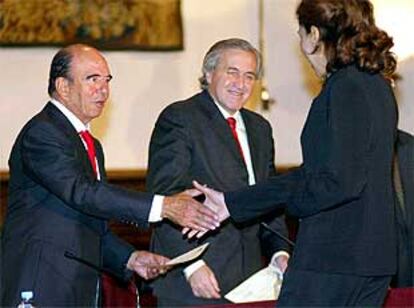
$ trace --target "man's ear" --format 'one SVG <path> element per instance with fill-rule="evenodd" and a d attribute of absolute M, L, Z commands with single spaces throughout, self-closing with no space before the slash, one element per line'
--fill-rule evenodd
<path fill-rule="evenodd" d="M 212 74 L 212 72 L 206 72 L 205 75 L 206 80 L 208 84 L 211 84 Z"/>
<path fill-rule="evenodd" d="M 69 80 L 63 77 L 58 77 L 55 82 L 55 86 L 56 90 L 57 93 L 60 97 L 65 98 L 68 96 L 69 92 Z"/>

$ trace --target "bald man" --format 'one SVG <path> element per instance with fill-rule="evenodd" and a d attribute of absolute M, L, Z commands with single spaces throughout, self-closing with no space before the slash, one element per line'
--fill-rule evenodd
<path fill-rule="evenodd" d="M 10 171 L 9 200 L 2 238 L 1 283 L 1 306 L 16 306 L 20 300 L 20 292 L 27 290 L 33 291 L 36 305 L 40 307 L 53 306 L 99 306 L 100 284 L 100 274 L 93 266 L 126 280 L 135 272 L 144 278 L 155 278 L 159 273 L 159 267 L 169 259 L 149 252 L 138 251 L 112 234 L 106 225 L 109 219 L 131 222 L 143 226 L 166 218 L 182 226 L 194 226 L 203 230 L 215 228 L 218 224 L 213 213 L 193 200 L 190 195 L 182 194 L 169 197 L 127 190 L 106 183 L 103 151 L 99 142 L 89 134 L 89 122 L 100 116 L 109 96 L 109 83 L 112 78 L 107 62 L 98 50 L 86 45 L 72 45 L 60 50 L 51 61 L 48 92 L 51 98 L 42 111 L 33 117 L 21 130 L 13 147 L 9 162 Z"/>

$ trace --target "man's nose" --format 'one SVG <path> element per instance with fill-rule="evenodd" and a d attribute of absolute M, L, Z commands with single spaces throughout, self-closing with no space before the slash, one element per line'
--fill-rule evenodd
<path fill-rule="evenodd" d="M 98 90 L 101 92 L 105 94 L 108 94 L 109 92 L 109 86 L 107 82 L 106 81 L 102 81 L 99 83 Z"/>
<path fill-rule="evenodd" d="M 244 87 L 246 82 L 244 77 L 242 75 L 238 75 L 234 78 L 233 83 L 233 84 L 239 88 L 243 88 Z"/>

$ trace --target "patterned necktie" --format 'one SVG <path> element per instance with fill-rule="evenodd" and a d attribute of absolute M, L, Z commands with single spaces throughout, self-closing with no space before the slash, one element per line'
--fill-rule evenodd
<path fill-rule="evenodd" d="M 232 117 L 228 117 L 230 118 L 227 118 L 228 125 L 230 126 L 233 136 L 236 142 L 240 153 L 244 161 L 245 161 L 244 155 L 243 152 L 238 136 L 236 129 L 236 119 Z"/>
<path fill-rule="evenodd" d="M 92 136 L 89 132 L 90 131 L 84 130 L 86 131 L 82 131 L 79 133 L 82 138 L 86 144 L 87 148 L 88 156 L 94 172 L 96 178 L 97 176 L 96 156 L 95 146 L 94 145 L 94 140 Z"/>

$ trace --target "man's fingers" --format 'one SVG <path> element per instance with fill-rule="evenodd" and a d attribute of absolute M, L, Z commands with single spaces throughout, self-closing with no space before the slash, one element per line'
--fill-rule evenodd
<path fill-rule="evenodd" d="M 201 231 L 193 229 L 187 228 L 183 228 L 182 233 L 182 234 L 186 236 L 187 239 L 192 239 L 195 235 L 198 238 L 200 238 L 208 232 L 208 230 Z"/>
<path fill-rule="evenodd" d="M 193 289 L 193 294 L 197 297 L 201 297 L 201 294 L 200 294 L 198 289 L 196 288 Z"/>
<path fill-rule="evenodd" d="M 196 230 L 198 232 L 206 232 L 212 228 L 207 227 L 209 226 L 203 227 L 199 224 L 201 223 L 190 223 L 192 222 L 188 223 L 188 226 L 189 230 Z"/>
<path fill-rule="evenodd" d="M 184 227 L 182 230 L 182 235 L 186 235 L 191 229 L 187 227 Z"/>
<path fill-rule="evenodd" d="M 200 238 L 205 235 L 207 231 L 200 231 L 198 232 L 191 236 L 197 235 L 195 236 L 198 238 Z"/>
<path fill-rule="evenodd" d="M 165 197 L 164 200 L 162 212 L 162 217 L 167 218 L 176 223 L 184 227 L 188 227 L 199 230 L 209 229 L 213 230 L 220 225 L 218 215 L 211 210 L 196 201 L 192 198 L 188 196 L 180 195 L 176 195 L 169 197 Z"/>
<path fill-rule="evenodd" d="M 192 239 L 195 235 L 198 239 L 199 238 L 207 232 L 208 231 L 202 231 L 187 229 L 189 230 L 185 232 L 187 233 L 183 233 L 184 236 L 185 234 L 187 239 Z M 198 236 L 198 234 L 201 234 L 201 236 Z"/>
<path fill-rule="evenodd" d="M 193 228 L 191 229 L 196 229 L 200 231 L 210 230 L 214 230 L 216 229 L 218 225 L 217 224 L 214 220 L 210 220 L 201 218 L 196 218 L 192 223 L 192 225 L 189 224 L 189 227 Z"/>
<path fill-rule="evenodd" d="M 188 189 L 183 192 L 183 194 L 187 195 L 191 197 L 196 197 L 201 195 L 203 193 L 198 190 L 193 188 L 194 189 Z"/>
<path fill-rule="evenodd" d="M 207 232 L 203 231 L 197 231 L 193 230 L 188 236 L 189 238 L 193 238 L 195 236 L 198 238 L 202 237 L 198 235 L 201 234 L 203 235 Z"/>
<path fill-rule="evenodd" d="M 157 275 L 158 277 L 159 271 L 157 269 L 153 268 L 149 268 L 147 271 L 147 279 L 151 279 L 156 277 Z"/>
<path fill-rule="evenodd" d="M 150 279 L 149 278 L 149 270 L 147 269 L 145 269 L 141 271 L 140 270 L 138 274 L 143 278 L 146 280 Z"/>
<path fill-rule="evenodd" d="M 197 218 L 201 217 L 200 216 L 210 224 L 212 224 L 216 227 L 219 227 L 220 224 L 218 220 L 218 215 L 215 211 L 215 210 L 203 205 L 201 205 L 197 208 L 198 214 L 199 214 Z"/>
<path fill-rule="evenodd" d="M 215 291 L 216 290 L 212 290 L 209 292 L 209 296 L 211 296 L 208 298 L 217 298 L 217 299 L 221 297 L 219 292 Z"/>
<path fill-rule="evenodd" d="M 194 223 L 205 229 L 209 229 L 213 230 L 220 226 L 220 223 L 219 223 L 217 214 L 208 208 L 201 205 L 196 209 L 194 210 L 198 211 L 192 215 L 194 218 L 193 224 Z"/>
<path fill-rule="evenodd" d="M 215 293 L 219 296 L 220 289 L 217 281 L 215 277 L 213 276 L 210 277 L 211 283 L 211 285 L 214 289 Z"/>
<path fill-rule="evenodd" d="M 204 291 L 203 293 L 203 297 L 208 298 L 220 298 L 220 295 L 217 284 L 216 286 L 212 285 L 215 283 L 212 281 L 216 279 L 210 279 L 209 283 L 204 285 L 202 289 Z"/>
<path fill-rule="evenodd" d="M 207 232 L 205 231 L 200 231 L 196 230 L 186 227 L 187 228 L 183 228 L 182 233 L 182 235 L 186 236 L 186 238 L 190 239 L 192 238 L 199 233 L 205 234 Z"/>
<path fill-rule="evenodd" d="M 206 298 L 220 298 L 220 290 L 216 279 L 214 274 L 208 266 L 204 265 L 192 274 L 189 278 L 189 282 L 194 294 L 199 297 Z"/>

